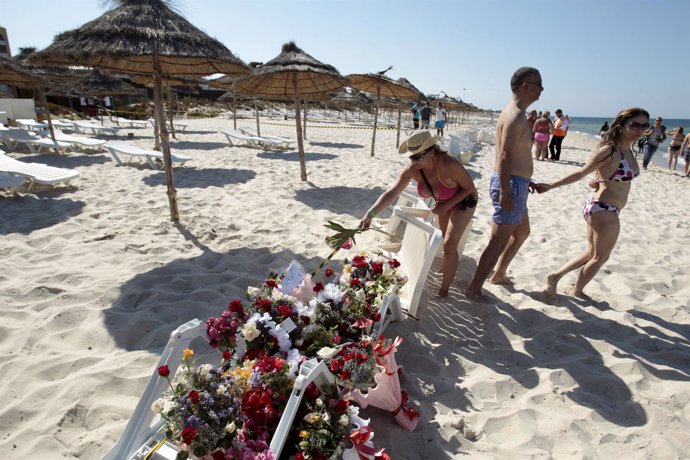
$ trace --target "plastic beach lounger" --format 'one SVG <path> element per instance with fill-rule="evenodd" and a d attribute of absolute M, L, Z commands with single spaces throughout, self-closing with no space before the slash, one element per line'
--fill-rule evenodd
<path fill-rule="evenodd" d="M 79 176 L 79 172 L 75 170 L 63 168 L 54 167 L 38 163 L 26 163 L 12 158 L 0 152 L 0 172 L 5 172 L 14 175 L 23 177 L 29 180 L 30 184 L 28 188 L 30 190 L 33 184 L 52 185 L 59 183 L 66 183 Z"/>
<path fill-rule="evenodd" d="M 66 134 L 58 130 L 55 130 L 56 141 L 65 142 L 70 144 L 75 147 L 79 148 L 90 149 L 99 149 L 104 146 L 107 142 L 106 140 L 90 138 L 89 137 L 77 136 Z"/>
<path fill-rule="evenodd" d="M 42 148 L 48 149 L 52 149 L 58 152 L 65 152 L 71 149 L 72 145 L 68 143 L 60 141 L 54 141 L 50 139 L 37 136 L 25 130 L 19 129 L 0 130 L 0 138 L 2 138 L 8 150 L 12 151 L 21 144 L 25 144 L 33 154 L 40 152 Z"/>
<path fill-rule="evenodd" d="M 151 125 L 150 121 L 146 120 L 132 120 L 119 117 L 115 117 L 115 121 L 118 126 L 124 126 L 132 128 L 143 128 L 150 127 Z"/>
<path fill-rule="evenodd" d="M 45 123 L 40 123 L 32 119 L 16 119 L 15 121 L 19 127 L 27 130 L 39 132 L 44 130 L 49 126 Z"/>
<path fill-rule="evenodd" d="M 25 180 L 24 176 L 19 176 L 15 175 L 5 172 L 0 171 L 0 189 L 6 190 L 12 192 L 17 190 L 21 187 Z"/>
<path fill-rule="evenodd" d="M 110 152 L 116 162 L 120 165 L 126 164 L 120 159 L 120 155 L 129 155 L 130 157 L 127 163 L 133 158 L 137 158 L 146 160 L 152 169 L 161 169 L 162 165 L 156 163 L 156 160 L 163 160 L 163 153 L 153 150 L 144 149 L 124 141 L 114 141 L 106 143 L 104 147 Z M 171 153 L 171 159 L 173 163 L 180 163 L 183 164 L 193 159 L 190 157 Z"/>
<path fill-rule="evenodd" d="M 235 130 L 228 130 L 221 133 L 225 135 L 230 146 L 246 146 L 262 148 L 262 144 L 261 143 L 262 139 L 256 136 L 250 136 Z"/>
<path fill-rule="evenodd" d="M 73 122 L 75 132 L 76 131 L 82 133 L 89 131 L 93 134 L 114 134 L 118 132 L 118 128 L 110 127 L 106 127 L 87 121 L 77 120 Z"/>

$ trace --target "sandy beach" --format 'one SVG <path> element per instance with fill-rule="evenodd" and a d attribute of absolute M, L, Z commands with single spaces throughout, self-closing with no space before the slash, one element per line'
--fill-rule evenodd
<path fill-rule="evenodd" d="M 312 269 L 330 252 L 324 241 L 327 219 L 353 226 L 390 182 L 400 163 L 393 130 L 378 131 L 376 156 L 370 157 L 371 130 L 340 127 L 309 127 L 305 146 L 309 181 L 300 182 L 298 154 L 229 146 L 220 131 L 232 127 L 231 119 L 185 119 L 191 126 L 171 141 L 172 150 L 194 158 L 187 166 L 175 168 L 181 224 L 171 225 L 163 173 L 138 164 L 117 167 L 108 152 L 59 154 L 10 153 L 13 158 L 79 170 L 81 176 L 69 187 L 41 189 L 35 193 L 0 197 L 0 316 L 0 448 L 8 459 L 98 459 L 118 440 L 173 329 L 192 318 L 206 319 L 224 308 L 230 298 L 243 298 L 246 287 L 260 283 L 270 270 L 285 268 L 293 258 Z M 542 293 L 546 275 L 586 247 L 586 226 L 579 211 L 590 192 L 585 181 L 528 199 L 532 233 L 510 268 L 515 287 L 486 285 L 493 301 L 489 304 L 471 303 L 462 293 L 489 238 L 491 209 L 487 186 L 493 165 L 493 146 L 485 144 L 467 166 L 481 194 L 471 233 L 448 299 L 433 296 L 440 282 L 440 260 L 434 265 L 420 305 L 418 322 L 412 319 L 390 325 L 386 335 L 405 338 L 396 360 L 405 368 L 402 383 L 422 417 L 415 433 L 400 430 L 390 415 L 370 408 L 364 411 L 376 431 L 375 442 L 394 459 L 527 458 L 690 459 L 690 254 L 687 200 L 689 180 L 653 165 L 633 182 L 628 205 L 621 213 L 621 235 L 610 259 L 586 290 L 591 301 L 566 296 L 575 274 L 561 280 L 558 301 L 548 302 Z M 547 183 L 583 165 L 596 140 L 573 132 L 565 139 L 561 163 L 535 162 L 535 180 Z M 295 139 L 295 128 L 289 121 L 263 119 L 261 133 Z M 123 129 L 134 134 L 136 144 L 152 148 L 152 129 Z M 374 251 L 382 235 L 371 232 L 357 239 L 360 248 Z M 237 126 L 255 131 L 254 119 L 240 119 Z M 447 134 L 477 126 L 465 125 L 447 128 Z"/>

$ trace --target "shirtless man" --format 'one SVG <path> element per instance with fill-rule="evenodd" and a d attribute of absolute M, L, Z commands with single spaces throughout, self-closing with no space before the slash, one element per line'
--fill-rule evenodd
<path fill-rule="evenodd" d="M 530 233 L 530 229 L 526 203 L 533 171 L 533 163 L 531 153 L 532 131 L 525 115 L 526 109 L 534 102 L 538 100 L 543 88 L 540 73 L 536 68 L 522 67 L 513 74 L 510 82 L 513 95 L 512 99 L 500 115 L 497 122 L 494 171 L 490 180 L 490 195 L 495 209 L 490 240 L 480 259 L 473 279 L 465 292 L 468 298 L 480 301 L 485 300 L 482 290 L 483 285 L 498 261 L 498 266 L 490 280 L 493 284 L 513 284 L 507 274 L 508 266 Z"/>

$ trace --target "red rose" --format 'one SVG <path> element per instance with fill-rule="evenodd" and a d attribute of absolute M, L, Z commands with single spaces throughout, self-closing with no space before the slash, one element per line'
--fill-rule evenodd
<path fill-rule="evenodd" d="M 232 357 L 232 352 L 225 350 L 227 351 L 223 351 L 222 356 L 223 356 L 223 360 L 230 360 Z"/>
<path fill-rule="evenodd" d="M 309 325 L 310 323 L 310 318 L 308 316 L 304 315 L 302 315 L 301 317 L 300 315 L 300 319 L 305 325 Z"/>
<path fill-rule="evenodd" d="M 315 292 L 319 292 L 323 290 L 324 288 L 324 286 L 322 282 L 317 282 L 315 286 L 313 287 L 313 291 Z"/>
<path fill-rule="evenodd" d="M 270 300 L 264 299 L 259 299 L 257 302 L 257 307 L 265 311 L 266 312 L 270 312 L 272 308 L 272 303 Z"/>
<path fill-rule="evenodd" d="M 219 450 L 217 450 L 211 454 L 213 460 L 225 460 L 225 451 L 221 449 Z"/>
<path fill-rule="evenodd" d="M 305 391 L 305 395 L 308 401 L 314 401 L 320 396 L 321 392 L 317 385 L 313 382 L 311 382 L 307 387 Z"/>
<path fill-rule="evenodd" d="M 383 264 L 381 263 L 372 263 L 371 267 L 373 276 L 374 275 L 378 275 L 383 273 Z"/>
<path fill-rule="evenodd" d="M 236 299 L 230 302 L 228 308 L 231 312 L 237 313 L 241 313 L 243 311 L 243 307 L 241 301 Z"/>
<path fill-rule="evenodd" d="M 350 402 L 348 401 L 343 400 L 339 400 L 335 406 L 334 410 L 336 414 L 342 414 L 346 411 L 349 406 Z"/>
<path fill-rule="evenodd" d="M 336 373 L 340 372 L 342 368 L 342 362 L 338 360 L 331 360 L 329 364 L 329 369 L 330 367 L 331 372 Z"/>
<path fill-rule="evenodd" d="M 361 285 L 361 281 L 357 278 L 353 278 L 350 283 L 350 284 L 352 287 L 359 286 Z"/>
<path fill-rule="evenodd" d="M 295 455 L 295 460 L 305 460 L 304 456 L 301 452 L 297 452 Z"/>
<path fill-rule="evenodd" d="M 332 276 L 334 272 L 332 268 L 331 267 L 327 267 L 324 273 L 327 278 L 331 277 Z"/>
<path fill-rule="evenodd" d="M 396 268 L 400 266 L 400 262 L 396 259 L 390 259 L 388 262 L 389 266 L 393 268 Z"/>
<path fill-rule="evenodd" d="M 170 373 L 169 367 L 167 365 L 163 365 L 158 368 L 158 374 L 163 377 L 168 377 Z"/>
<path fill-rule="evenodd" d="M 349 371 L 345 370 L 339 374 L 339 378 L 344 381 L 348 380 L 349 379 L 351 375 Z"/>
<path fill-rule="evenodd" d="M 185 444 L 190 445 L 192 443 L 196 436 L 196 429 L 192 427 L 185 427 L 180 434 L 180 435 Z"/>
<path fill-rule="evenodd" d="M 277 284 L 275 280 L 273 279 L 268 279 L 267 281 L 266 279 L 265 286 L 268 287 L 277 287 Z"/>
<path fill-rule="evenodd" d="M 381 314 L 378 310 L 372 317 L 373 321 L 377 322 L 381 320 Z"/>
<path fill-rule="evenodd" d="M 289 317 L 291 316 L 293 312 L 292 308 L 288 305 L 279 305 L 281 306 L 277 307 L 277 311 L 279 315 L 285 317 Z"/>
<path fill-rule="evenodd" d="M 368 359 L 367 355 L 363 353 L 357 353 L 356 356 L 356 360 L 358 364 L 361 364 L 367 361 Z"/>
<path fill-rule="evenodd" d="M 197 391 L 195 390 L 193 390 L 189 392 L 188 397 L 190 401 L 194 404 L 198 404 L 199 400 L 199 395 Z"/>

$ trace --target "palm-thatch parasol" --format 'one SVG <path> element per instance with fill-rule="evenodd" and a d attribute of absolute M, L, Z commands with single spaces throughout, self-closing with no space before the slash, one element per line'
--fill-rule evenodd
<path fill-rule="evenodd" d="M 169 0 L 110 0 L 115 7 L 77 29 L 59 34 L 49 47 L 32 55 L 29 61 L 49 65 L 81 65 L 118 72 L 150 74 L 154 76 L 155 111 L 157 120 L 164 120 L 161 75 L 207 75 L 215 73 L 249 73 L 247 66 L 223 45 L 194 26 L 172 8 Z M 159 123 L 161 127 L 161 141 L 164 158 L 168 194 L 172 222 L 179 221 L 168 135 L 165 123 Z"/>
<path fill-rule="evenodd" d="M 38 90 L 41 103 L 45 109 L 48 122 L 49 130 L 52 140 L 56 142 L 52 121 L 45 96 L 44 87 L 51 83 L 41 73 L 34 68 L 13 60 L 2 57 L 0 57 L 0 82 L 14 86 L 32 88 Z"/>
<path fill-rule="evenodd" d="M 388 71 L 392 69 L 392 66 L 381 72 L 365 74 L 353 74 L 348 76 L 351 82 L 351 86 L 354 88 L 376 94 L 376 107 L 375 111 L 371 150 L 371 156 L 374 156 L 379 107 L 381 97 L 393 97 L 399 99 L 414 97 L 416 93 L 412 88 L 404 85 L 384 75 Z M 397 136 L 399 141 L 400 125 L 400 107 L 399 105 Z"/>
<path fill-rule="evenodd" d="M 303 51 L 293 41 L 283 45 L 280 55 L 254 70 L 253 75 L 238 79 L 236 83 L 237 90 L 245 94 L 263 96 L 269 99 L 283 100 L 294 99 L 295 103 L 295 114 L 298 150 L 300 160 L 301 180 L 306 181 L 307 175 L 304 157 L 304 151 L 300 110 L 300 98 L 313 98 L 325 93 L 333 92 L 346 85 L 346 81 L 333 66 L 322 63 Z"/>

